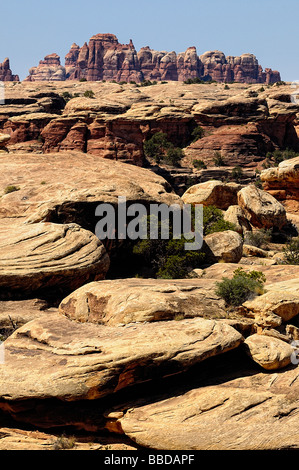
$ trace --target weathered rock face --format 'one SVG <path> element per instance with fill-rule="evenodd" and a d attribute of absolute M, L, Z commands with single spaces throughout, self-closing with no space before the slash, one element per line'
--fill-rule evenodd
<path fill-rule="evenodd" d="M 118 203 L 118 196 L 126 197 L 128 204 L 138 202 L 147 205 L 151 203 L 164 203 L 169 204 L 180 203 L 180 199 L 165 180 L 147 169 L 99 158 L 79 152 L 61 152 L 56 154 L 38 155 L 28 154 L 2 155 L 0 162 L 0 186 L 3 195 L 0 201 L 0 218 L 24 218 L 31 223 L 40 222 L 77 223 L 94 232 L 95 225 L 98 220 L 95 216 L 95 209 L 99 203 L 112 203 L 115 207 Z M 15 185 L 15 191 L 4 194 L 5 190 L 11 185 Z"/>
<path fill-rule="evenodd" d="M 210 319 L 225 317 L 225 306 L 223 301 L 214 294 L 214 282 L 209 280 L 181 280 L 123 279 L 89 283 L 71 294 L 60 303 L 59 311 L 71 319 L 82 322 L 89 322 L 116 326 L 120 324 L 169 320 L 178 318 L 204 317 L 207 312 Z"/>
<path fill-rule="evenodd" d="M 10 68 L 10 63 L 8 58 L 6 58 L 3 63 L 0 63 L 0 81 L 4 81 L 5 82 L 9 81 L 18 82 L 19 80 L 19 76 L 17 75 L 13 75 L 13 74 Z"/>
<path fill-rule="evenodd" d="M 88 280 L 104 279 L 109 267 L 109 258 L 103 245 L 95 235 L 76 225 L 65 225 L 45 223 L 35 224 L 21 224 L 12 219 L 8 221 L 2 219 L 0 234 L 1 255 L 0 272 L 0 297 L 5 298 L 13 295 L 26 296 L 39 291 L 48 292 L 52 289 L 69 291 L 78 287 Z"/>
<path fill-rule="evenodd" d="M 183 81 L 196 78 L 207 80 L 214 80 L 218 82 L 230 82 L 237 81 L 241 83 L 273 83 L 280 80 L 280 73 L 266 68 L 265 73 L 253 54 L 245 54 L 240 57 L 226 57 L 222 52 L 216 51 L 208 52 L 199 57 L 195 47 L 190 47 L 183 53 L 160 51 L 155 51 L 145 46 L 137 53 L 132 41 L 126 45 L 120 44 L 116 36 L 112 34 L 97 34 L 80 48 L 76 43 L 72 45 L 70 51 L 66 56 L 64 70 L 57 69 L 56 72 L 51 69 L 40 71 L 45 64 L 49 68 L 49 62 L 54 55 L 45 57 L 45 61 L 40 62 L 38 69 L 30 69 L 30 80 L 74 80 L 85 79 L 89 81 L 107 80 L 140 82 L 144 80 L 156 80 Z M 59 67 L 60 63 L 54 64 Z"/>
<path fill-rule="evenodd" d="M 3 399 L 8 401 L 11 411 L 15 400 L 17 409 L 19 400 L 55 398 L 66 401 L 93 400 L 106 396 L 135 384 L 185 370 L 206 359 L 238 347 L 243 341 L 242 335 L 229 325 L 214 321 L 200 318 L 173 322 L 160 322 L 131 325 L 126 328 L 87 324 L 79 324 L 57 314 L 53 314 L 41 319 L 27 323 L 5 341 L 5 363 L 0 370 L 0 385 L 1 407 L 6 408 Z"/>
<path fill-rule="evenodd" d="M 234 231 L 229 230 L 222 232 L 218 232 L 207 235 L 204 239 L 204 250 L 206 254 L 206 259 L 213 263 L 217 262 L 224 263 L 237 263 L 241 260 L 243 253 L 243 239 L 238 233 Z"/>
<path fill-rule="evenodd" d="M 192 186 L 183 194 L 182 199 L 185 204 L 201 204 L 205 206 L 214 206 L 220 209 L 225 210 L 232 206 L 237 204 L 237 193 L 242 187 L 235 183 L 228 183 L 226 184 L 216 180 L 214 181 L 212 180 L 207 182 Z"/>
<path fill-rule="evenodd" d="M 279 164 L 278 167 L 263 170 L 261 174 L 261 180 L 263 183 L 263 188 L 283 204 L 288 212 L 293 212 L 295 213 L 299 211 L 299 157 L 284 161 Z"/>
<path fill-rule="evenodd" d="M 62 81 L 66 79 L 65 69 L 60 62 L 60 58 L 56 53 L 48 55 L 44 58 L 45 59 L 40 61 L 38 67 L 32 67 L 29 71 L 29 75 L 26 80 L 31 82 L 36 81 Z"/>
<path fill-rule="evenodd" d="M 164 398 L 142 405 L 124 411 L 124 415 L 118 419 L 118 427 L 135 442 L 147 448 L 162 450 L 261 450 L 298 449 L 297 409 L 299 405 L 298 398 L 298 368 L 296 367 L 281 374 L 273 373 L 257 373 L 245 375 L 241 378 L 225 379 L 211 384 L 210 376 L 206 383 L 198 388 L 170 398 Z M 290 428 L 295 429 L 293 433 L 288 432 Z"/>
<path fill-rule="evenodd" d="M 259 189 L 254 185 L 249 185 L 238 192 L 238 203 L 245 213 L 246 217 L 254 227 L 267 228 L 275 227 L 281 229 L 287 222 L 286 212 L 284 207 L 272 196 L 268 193 Z"/>

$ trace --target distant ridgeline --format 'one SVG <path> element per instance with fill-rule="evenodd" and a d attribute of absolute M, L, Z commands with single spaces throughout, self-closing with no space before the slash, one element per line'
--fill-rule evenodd
<path fill-rule="evenodd" d="M 57 81 L 74 80 L 130 82 L 140 83 L 144 81 L 182 81 L 199 79 L 205 81 L 230 82 L 270 84 L 281 81 L 280 73 L 269 68 L 264 69 L 259 64 L 257 58 L 252 54 L 244 54 L 239 57 L 225 56 L 221 51 L 209 51 L 198 57 L 196 47 L 190 47 L 183 53 L 156 51 L 147 46 L 137 52 L 131 39 L 129 44 L 124 45 L 119 43 L 117 37 L 112 34 L 97 34 L 80 48 L 77 44 L 73 44 L 70 51 L 65 58 L 65 66 L 61 66 L 60 57 L 56 54 L 51 54 L 45 57 L 37 66 L 30 69 L 26 81 Z"/>

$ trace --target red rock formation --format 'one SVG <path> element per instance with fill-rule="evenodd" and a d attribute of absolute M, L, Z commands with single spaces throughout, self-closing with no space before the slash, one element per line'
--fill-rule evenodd
<path fill-rule="evenodd" d="M 17 75 L 13 75 L 11 70 L 10 67 L 10 63 L 8 58 L 6 58 L 3 63 L 0 63 L 0 81 L 19 81 L 19 76 Z"/>
<path fill-rule="evenodd" d="M 65 72 L 65 68 L 60 64 L 60 58 L 57 54 L 53 53 L 54 54 L 47 55 L 44 59 L 40 61 L 38 67 L 32 67 L 29 71 L 29 75 L 26 80 L 27 81 L 64 81 L 66 78 Z"/>
<path fill-rule="evenodd" d="M 138 83 L 147 80 L 183 81 L 197 78 L 205 80 L 214 80 L 218 82 L 265 83 L 269 84 L 280 80 L 279 72 L 268 69 L 263 70 L 253 54 L 244 54 L 239 57 L 225 57 L 224 53 L 219 51 L 209 51 L 199 57 L 195 47 L 190 47 L 184 52 L 179 54 L 175 52 L 155 51 L 145 46 L 137 53 L 132 41 L 124 45 L 119 43 L 117 37 L 112 34 L 97 34 L 80 48 L 76 43 L 72 45 L 70 51 L 65 58 L 65 67 L 61 67 L 59 57 L 55 54 L 48 56 L 36 67 L 30 70 L 29 80 L 76 80 L 85 79 L 89 81 L 97 81 L 102 80 L 124 82 L 134 81 Z"/>

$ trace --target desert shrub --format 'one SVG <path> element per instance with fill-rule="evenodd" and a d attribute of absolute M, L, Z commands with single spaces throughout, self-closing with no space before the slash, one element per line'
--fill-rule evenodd
<path fill-rule="evenodd" d="M 205 163 L 201 160 L 199 159 L 195 159 L 197 160 L 193 160 L 193 166 L 197 169 L 206 169 L 207 167 Z"/>
<path fill-rule="evenodd" d="M 166 156 L 163 157 L 163 160 L 168 164 L 176 167 L 180 165 L 179 164 L 184 155 L 184 153 L 182 149 L 178 147 L 172 147 L 167 151 Z"/>
<path fill-rule="evenodd" d="M 85 82 L 88 80 L 86 78 L 82 78 L 78 81 L 81 82 Z"/>
<path fill-rule="evenodd" d="M 283 150 L 280 150 L 276 149 L 276 150 L 272 152 L 268 152 L 266 156 L 267 161 L 269 162 L 274 162 L 275 167 L 285 160 L 291 159 L 296 157 L 297 155 L 298 157 L 298 152 L 288 148 L 287 148 Z M 270 163 L 270 167 L 272 164 Z"/>
<path fill-rule="evenodd" d="M 227 278 L 223 278 L 222 281 L 216 283 L 216 295 L 224 299 L 227 304 L 233 306 L 240 306 L 253 295 L 260 295 L 264 293 L 264 284 L 266 279 L 263 273 L 258 271 L 252 271 L 247 273 L 241 268 L 236 269 L 231 279 Z"/>
<path fill-rule="evenodd" d="M 224 221 L 224 216 L 222 211 L 214 206 L 204 206 L 203 209 L 203 231 L 204 235 L 208 235 L 217 232 L 221 232 L 229 230 L 235 230 L 235 225 L 230 222 Z"/>
<path fill-rule="evenodd" d="M 21 190 L 20 189 L 20 188 L 14 185 L 9 185 L 11 186 L 7 186 L 4 191 L 4 194 L 7 194 Z"/>
<path fill-rule="evenodd" d="M 165 240 L 158 239 L 154 240 L 150 239 L 142 240 L 135 245 L 133 251 L 134 254 L 139 256 L 152 270 L 155 277 L 169 279 L 175 279 L 186 278 L 190 271 L 202 265 L 205 255 L 200 251 L 185 251 L 185 245 L 186 241 L 183 236 L 178 240 L 173 239 Z"/>
<path fill-rule="evenodd" d="M 170 164 L 177 167 L 181 159 L 184 155 L 182 149 L 173 145 L 168 139 L 167 135 L 163 132 L 159 132 L 154 134 L 151 138 L 144 142 L 144 150 L 145 156 L 149 158 L 153 158 L 158 165 L 161 161 L 165 161 L 165 163 Z"/>
<path fill-rule="evenodd" d="M 87 90 L 85 91 L 83 96 L 87 98 L 92 98 L 90 99 L 94 98 L 95 95 L 93 91 L 91 90 Z"/>
<path fill-rule="evenodd" d="M 74 96 L 70 93 L 66 91 L 67 92 L 63 92 L 62 95 L 63 99 L 64 97 L 65 102 L 66 102 L 70 101 L 73 97 Z"/>
<path fill-rule="evenodd" d="M 260 229 L 262 230 L 257 230 L 250 232 L 247 233 L 245 238 L 245 242 L 250 245 L 260 248 L 264 246 L 266 246 L 271 242 L 272 238 L 272 230 L 268 229 Z"/>
<path fill-rule="evenodd" d="M 231 179 L 235 180 L 236 181 L 240 181 L 240 179 L 242 179 L 244 175 L 242 168 L 239 166 L 235 166 L 237 167 L 234 167 L 231 173 Z"/>
<path fill-rule="evenodd" d="M 197 126 L 192 132 L 192 142 L 196 142 L 198 140 L 204 137 L 205 133 L 204 129 L 201 126 Z"/>
<path fill-rule="evenodd" d="M 225 163 L 223 158 L 220 152 L 219 151 L 215 151 L 217 152 L 214 152 L 214 159 L 213 159 L 215 166 L 219 167 L 224 166 L 225 166 Z"/>
<path fill-rule="evenodd" d="M 72 437 L 68 437 L 64 434 L 61 436 L 57 437 L 57 439 L 53 444 L 53 450 L 69 450 L 74 448 L 75 446 L 75 439 L 72 435 Z"/>
<path fill-rule="evenodd" d="M 296 239 L 293 239 L 287 243 L 283 250 L 285 261 L 288 264 L 295 265 L 299 265 L 299 238 L 294 238 Z"/>

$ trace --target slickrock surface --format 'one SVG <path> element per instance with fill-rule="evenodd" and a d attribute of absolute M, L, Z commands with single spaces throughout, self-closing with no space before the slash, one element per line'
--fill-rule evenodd
<path fill-rule="evenodd" d="M 203 381 L 200 388 L 194 389 L 171 398 L 149 403 L 142 406 L 136 406 L 125 412 L 123 417 L 118 419 L 118 427 L 135 442 L 152 449 L 183 450 L 269 450 L 298 449 L 298 408 L 299 404 L 298 395 L 298 368 L 296 367 L 281 373 L 249 373 L 242 377 L 230 379 L 223 374 L 222 381 L 220 375 L 213 384 L 213 377 Z"/>
<path fill-rule="evenodd" d="M 90 230 L 95 231 L 95 209 L 99 203 L 117 204 L 119 196 L 126 197 L 128 203 L 137 202 L 146 204 L 153 203 L 180 203 L 180 199 L 165 180 L 147 169 L 103 159 L 77 152 L 67 152 L 63 153 L 51 154 L 37 156 L 33 154 L 10 154 L 2 156 L 0 160 L 0 191 L 3 195 L 0 201 L 0 217 L 18 217 L 25 218 L 31 222 L 47 221 L 74 222 L 90 224 Z M 6 187 L 15 186 L 15 191 L 5 194 Z"/>
<path fill-rule="evenodd" d="M 60 289 L 71 290 L 78 287 L 89 280 L 100 279 L 104 278 L 109 268 L 109 258 L 103 245 L 94 234 L 76 225 L 67 225 L 47 223 L 27 224 L 16 223 L 12 218 L 8 222 L 1 220 L 0 237 L 0 295 L 2 299 L 12 295 L 27 295 L 41 290 L 45 292 L 50 289 Z"/>
<path fill-rule="evenodd" d="M 109 395 L 128 386 L 173 373 L 181 372 L 206 359 L 238 347 L 243 340 L 242 335 L 230 326 L 215 321 L 198 318 L 176 322 L 158 322 L 147 324 L 130 325 L 126 327 L 112 327 L 90 324 L 79 324 L 54 313 L 46 317 L 27 323 L 5 341 L 5 362 L 0 369 L 0 393 L 1 399 L 0 408 L 7 409 L 7 403 L 12 410 L 14 400 L 18 407 L 18 400 L 57 398 L 68 401 L 81 400 L 92 400 Z"/>
<path fill-rule="evenodd" d="M 122 279 L 120 280 L 108 280 L 90 283 L 75 291 L 62 301 L 59 307 L 60 312 L 70 318 L 77 321 L 103 324 L 113 326 L 135 322 L 147 322 L 169 320 L 194 317 L 225 318 L 226 314 L 224 302 L 214 294 L 214 281 L 195 279 L 170 280 L 156 279 Z"/>

